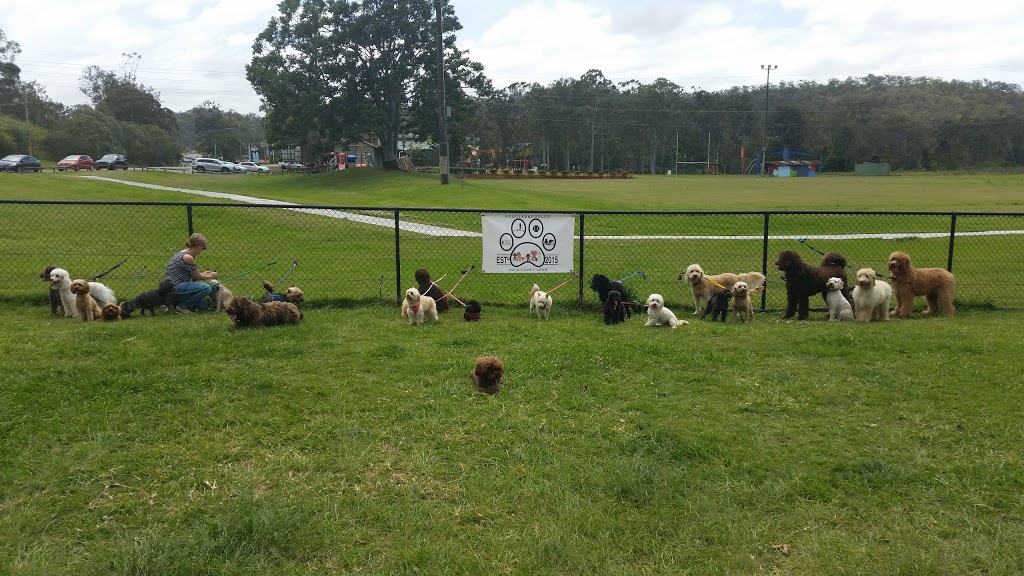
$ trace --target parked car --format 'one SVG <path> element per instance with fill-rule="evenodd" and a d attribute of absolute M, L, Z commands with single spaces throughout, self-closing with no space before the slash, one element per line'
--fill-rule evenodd
<path fill-rule="evenodd" d="M 28 155 L 23 155 L 13 154 L 0 159 L 0 171 L 15 172 L 27 172 L 25 171 L 37 172 L 41 172 L 41 162 L 32 156 Z"/>
<path fill-rule="evenodd" d="M 245 172 L 270 172 L 270 168 L 250 161 L 245 162 L 240 162 L 239 165 L 243 168 Z"/>
<path fill-rule="evenodd" d="M 111 170 L 121 169 L 126 170 L 128 169 L 128 162 L 125 156 L 120 154 L 107 154 L 94 162 L 94 168 L 98 170 L 106 169 Z"/>
<path fill-rule="evenodd" d="M 205 172 L 224 173 L 230 173 L 235 171 L 230 163 L 218 159 L 210 158 L 203 158 L 201 157 L 193 159 L 192 164 L 192 168 L 194 172 L 205 173 Z"/>
<path fill-rule="evenodd" d="M 57 163 L 57 170 L 61 171 L 70 170 L 68 169 L 77 171 L 81 169 L 93 170 L 94 161 L 89 155 L 69 155 Z"/>
<path fill-rule="evenodd" d="M 224 164 L 231 168 L 232 172 L 240 173 L 244 172 L 244 168 L 240 164 L 230 161 L 224 161 Z"/>

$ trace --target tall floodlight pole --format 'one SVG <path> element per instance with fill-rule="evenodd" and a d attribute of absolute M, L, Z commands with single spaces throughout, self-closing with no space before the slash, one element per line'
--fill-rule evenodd
<path fill-rule="evenodd" d="M 446 120 L 446 110 L 444 76 L 443 39 L 443 27 L 442 8 L 443 0 L 436 0 L 435 4 L 437 24 L 437 70 L 438 92 L 439 136 L 439 160 L 440 182 L 443 186 L 449 184 L 448 143 Z"/>
<path fill-rule="evenodd" d="M 766 175 L 766 144 L 767 124 L 768 102 L 768 94 L 770 82 L 770 72 L 779 67 L 776 65 L 772 65 L 761 65 L 761 69 L 767 71 L 766 85 L 765 108 L 763 131 L 762 153 L 761 164 L 761 175 Z"/>

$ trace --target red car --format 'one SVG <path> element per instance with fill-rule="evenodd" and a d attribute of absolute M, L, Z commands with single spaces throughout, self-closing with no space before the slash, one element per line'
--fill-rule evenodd
<path fill-rule="evenodd" d="M 77 171 L 81 169 L 85 169 L 92 170 L 94 161 L 89 155 L 69 155 L 57 163 L 57 169 L 61 171 L 67 170 L 69 169 Z"/>

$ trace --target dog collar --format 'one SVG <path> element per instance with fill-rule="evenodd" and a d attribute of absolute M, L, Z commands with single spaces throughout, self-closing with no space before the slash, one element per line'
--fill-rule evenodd
<path fill-rule="evenodd" d="M 409 309 L 410 310 L 414 313 L 418 313 L 419 307 L 420 309 L 420 304 L 418 304 L 414 306 L 410 306 Z"/>
<path fill-rule="evenodd" d="M 466 316 L 471 320 L 478 320 L 480 315 L 479 313 L 470 312 L 466 312 Z"/>

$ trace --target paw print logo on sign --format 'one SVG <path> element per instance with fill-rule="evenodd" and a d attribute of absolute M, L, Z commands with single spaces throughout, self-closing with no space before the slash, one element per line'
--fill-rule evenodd
<path fill-rule="evenodd" d="M 556 245 L 556 240 L 553 234 L 544 232 L 544 225 L 541 219 L 532 219 L 527 223 L 524 219 L 518 218 L 511 223 L 509 232 L 503 233 L 499 239 L 499 246 L 501 250 L 510 253 L 510 263 L 516 268 L 528 264 L 538 267 L 545 265 L 545 251 L 552 251 Z"/>

